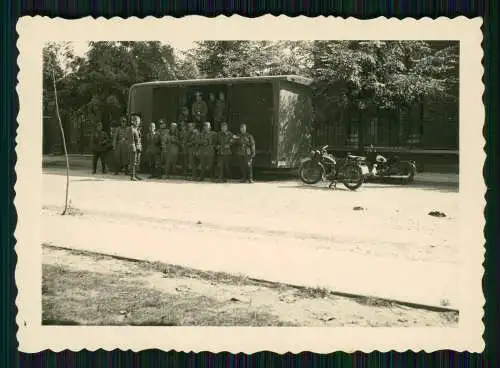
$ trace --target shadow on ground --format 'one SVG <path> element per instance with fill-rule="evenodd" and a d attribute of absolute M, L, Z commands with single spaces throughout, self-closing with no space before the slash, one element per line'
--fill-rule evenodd
<path fill-rule="evenodd" d="M 363 189 L 370 190 L 377 189 L 400 188 L 405 188 L 430 191 L 436 191 L 446 193 L 459 193 L 459 188 L 455 186 L 446 184 L 425 185 L 421 184 L 403 185 L 377 184 L 369 183 L 365 183 L 357 190 Z M 296 184 L 292 183 L 281 185 L 280 184 L 279 188 L 288 189 L 311 190 L 331 191 L 332 192 L 341 191 L 345 191 L 349 192 L 350 190 L 345 187 L 342 183 L 338 183 L 336 188 L 329 188 L 328 184 L 324 184 L 308 185 L 297 182 Z"/>
<path fill-rule="evenodd" d="M 363 184 L 362 188 L 376 189 L 395 188 L 412 188 L 422 190 L 426 190 L 437 191 L 445 193 L 455 192 L 459 191 L 458 183 L 444 182 L 427 183 L 427 182 L 417 182 L 407 185 L 402 184 L 398 181 L 379 181 L 369 180 Z M 294 172 L 289 171 L 284 173 L 262 172 L 256 174 L 256 183 L 269 183 L 286 182 L 288 183 L 279 187 L 310 190 L 336 190 L 328 188 L 329 183 L 325 182 L 315 185 L 307 185 L 300 182 Z M 107 180 L 130 181 L 129 175 L 109 173 L 104 174 L 100 173 L 94 174 L 87 170 L 77 168 L 70 171 L 70 178 L 74 181 L 79 181 L 83 182 L 92 181 L 103 181 Z M 174 175 L 167 179 L 149 178 L 149 174 L 141 173 L 138 176 L 147 182 L 178 184 L 190 183 L 205 184 L 214 184 L 209 175 L 203 182 L 195 180 L 188 180 L 179 175 Z M 44 172 L 53 175 L 57 175 L 66 176 L 65 169 L 51 167 L 49 168 L 44 168 Z M 231 184 L 240 184 L 238 176 L 232 175 L 228 183 Z M 344 187 L 342 183 L 337 183 L 337 190 L 349 190 Z"/>

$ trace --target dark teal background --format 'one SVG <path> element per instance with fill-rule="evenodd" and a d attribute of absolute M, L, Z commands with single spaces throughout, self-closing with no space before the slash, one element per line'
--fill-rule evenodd
<path fill-rule="evenodd" d="M 1 26 L 1 88 L 0 181 L 1 292 L 2 298 L 0 313 L 2 322 L 0 368 L 19 367 L 80 367 L 143 366 L 147 367 L 168 366 L 195 366 L 218 367 L 228 366 L 341 367 L 378 367 L 383 366 L 398 367 L 402 366 L 415 367 L 499 367 L 498 353 L 499 329 L 498 316 L 500 312 L 498 300 L 499 292 L 498 278 L 499 274 L 498 229 L 500 230 L 498 186 L 499 177 L 498 114 L 499 97 L 498 58 L 498 0 L 470 1 L 432 0 L 424 1 L 390 1 L 386 0 L 344 1 L 277 1 L 169 1 L 165 0 L 147 1 L 47 0 L 43 1 L 25 0 L 14 1 L 3 0 L 0 4 L 2 13 Z M 360 18 L 368 18 L 380 16 L 411 17 L 465 16 L 470 17 L 483 16 L 484 48 L 486 121 L 484 131 L 487 142 L 485 149 L 487 156 L 484 173 L 488 188 L 486 213 L 487 221 L 485 232 L 487 246 L 483 287 L 487 300 L 484 316 L 486 349 L 484 354 L 441 352 L 429 354 L 422 352 L 354 354 L 349 355 L 342 353 L 323 355 L 308 353 L 278 355 L 268 351 L 248 356 L 240 354 L 236 355 L 203 353 L 198 354 L 152 351 L 135 354 L 131 352 L 62 352 L 58 354 L 47 352 L 31 355 L 17 353 L 16 328 L 15 288 L 14 271 L 16 262 L 13 233 L 17 217 L 13 204 L 15 176 L 15 137 L 18 100 L 15 89 L 17 71 L 16 60 L 17 55 L 15 26 L 18 17 L 24 15 L 45 15 L 53 17 L 76 18 L 84 16 L 129 16 L 164 15 L 183 16 L 188 14 L 217 15 L 222 13 L 228 15 L 235 13 L 248 16 L 256 16 L 266 14 L 306 15 L 310 16 L 323 15 L 352 16 Z"/>

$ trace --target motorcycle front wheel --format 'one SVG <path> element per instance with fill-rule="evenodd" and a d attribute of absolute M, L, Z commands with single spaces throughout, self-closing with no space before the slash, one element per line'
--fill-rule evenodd
<path fill-rule="evenodd" d="M 318 162 L 313 162 L 311 159 L 302 163 L 299 169 L 299 177 L 302 182 L 306 184 L 311 184 L 309 185 L 315 184 L 322 180 L 323 174 L 323 169 L 322 165 Z"/>
<path fill-rule="evenodd" d="M 344 178 L 343 183 L 348 189 L 353 191 L 357 189 L 362 185 L 363 181 L 363 173 L 361 168 L 357 165 L 348 165 L 344 170 Z"/>

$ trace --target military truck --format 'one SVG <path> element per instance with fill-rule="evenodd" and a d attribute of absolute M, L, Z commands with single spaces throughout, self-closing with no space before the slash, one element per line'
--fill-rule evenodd
<path fill-rule="evenodd" d="M 150 122 L 158 123 L 161 118 L 168 124 L 182 120 L 192 121 L 200 118 L 193 104 L 198 101 L 196 106 L 202 105 L 199 95 L 210 111 L 200 119 L 213 122 L 213 104 L 219 104 L 218 120 L 228 123 L 230 131 L 238 135 L 240 124 L 246 123 L 248 132 L 254 136 L 256 143 L 255 167 L 265 169 L 290 169 L 299 167 L 300 161 L 310 151 L 313 112 L 311 87 L 312 80 L 294 75 L 272 76 L 161 81 L 155 81 L 136 84 L 130 87 L 128 106 L 128 115 L 137 114 L 142 118 L 142 129 L 147 129 Z M 203 121 L 198 121 L 199 129 Z"/>

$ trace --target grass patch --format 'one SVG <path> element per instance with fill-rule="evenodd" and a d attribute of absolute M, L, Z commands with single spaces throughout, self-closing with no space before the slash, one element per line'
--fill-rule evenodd
<path fill-rule="evenodd" d="M 322 287 L 303 287 L 249 278 L 243 275 L 233 275 L 221 272 L 203 271 L 175 265 L 127 259 L 122 257 L 68 249 L 44 244 L 44 253 L 47 257 L 43 267 L 42 298 L 42 324 L 47 325 L 122 325 L 145 326 L 312 326 L 325 325 L 333 326 L 355 325 L 375 326 L 457 325 L 459 316 L 458 312 L 429 311 L 382 299 L 337 293 Z"/>
<path fill-rule="evenodd" d="M 43 305 L 42 321 L 43 325 L 97 325 L 188 326 L 275 326 L 290 325 L 280 321 L 278 317 L 263 310 L 256 310 L 246 305 L 235 305 L 229 301 L 223 302 L 192 293 L 180 296 L 153 289 L 126 274 L 106 274 L 82 271 L 74 271 L 58 265 L 43 265 L 42 301 Z"/>
<path fill-rule="evenodd" d="M 358 296 L 353 298 L 355 301 L 362 305 L 381 307 L 390 308 L 394 307 L 396 303 L 387 300 L 371 297 Z"/>

